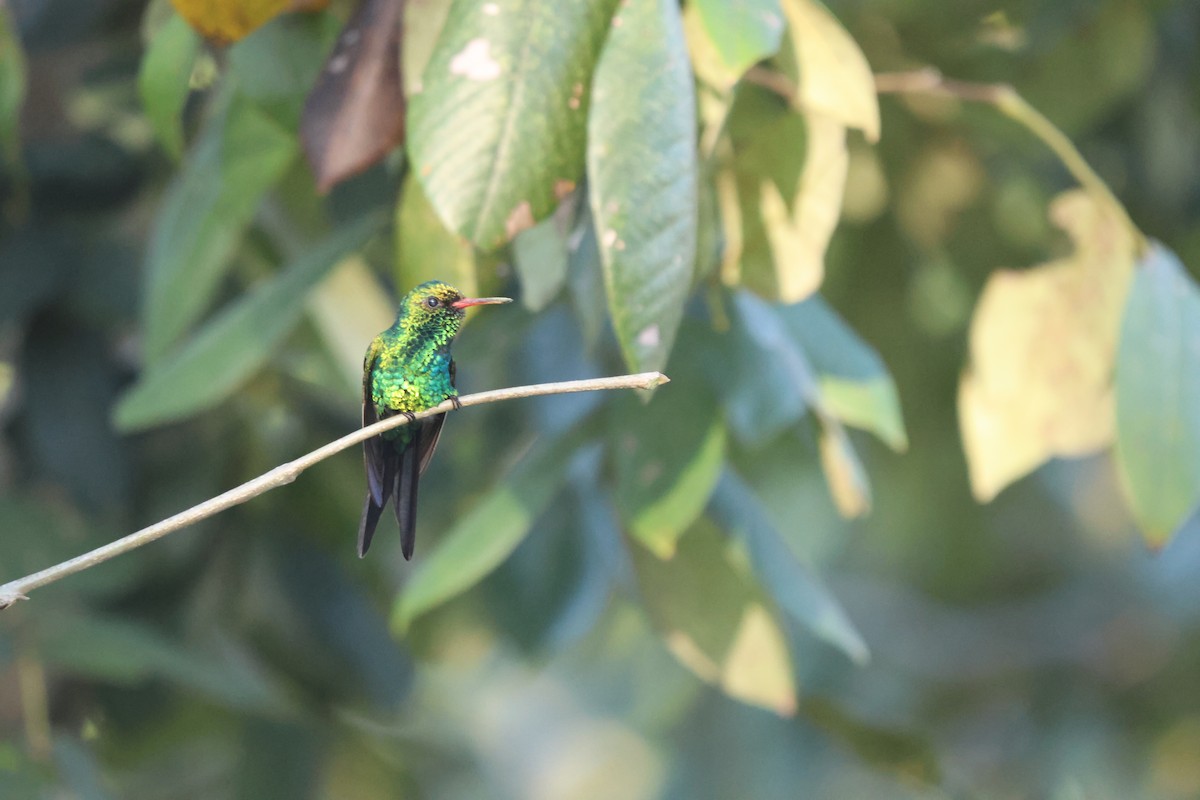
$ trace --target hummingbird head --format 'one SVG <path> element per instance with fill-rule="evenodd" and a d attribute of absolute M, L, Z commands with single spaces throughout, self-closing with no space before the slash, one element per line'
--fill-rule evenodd
<path fill-rule="evenodd" d="M 511 303 L 510 297 L 469 298 L 453 286 L 439 281 L 429 281 L 412 289 L 402 301 L 397 321 L 398 326 L 411 333 L 439 334 L 451 339 L 458 333 L 468 307 L 479 305 Z"/>

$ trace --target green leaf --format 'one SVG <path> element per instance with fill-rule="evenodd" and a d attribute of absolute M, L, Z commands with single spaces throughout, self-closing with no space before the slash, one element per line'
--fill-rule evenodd
<path fill-rule="evenodd" d="M 425 195 L 423 187 L 410 173 L 403 186 L 396 214 L 395 237 L 396 269 L 394 273 L 396 284 L 403 292 L 428 280 L 447 280 L 468 295 L 474 294 L 478 286 L 472 248 L 465 240 L 446 229 Z"/>
<path fill-rule="evenodd" d="M 549 442 L 541 441 L 516 469 L 454 524 L 427 559 L 420 563 L 395 604 L 392 620 L 397 629 L 405 631 L 417 617 L 471 588 L 503 562 L 524 539 L 536 519 L 545 509 L 566 480 L 568 462 L 582 441 L 583 435 L 577 427 L 575 432 Z"/>
<path fill-rule="evenodd" d="M 607 314 L 603 277 L 598 244 L 590 210 L 586 206 L 580 209 L 579 218 L 567 241 L 568 249 L 568 268 L 567 283 L 574 313 L 579 323 L 584 340 L 588 347 L 594 347 L 606 328 Z"/>
<path fill-rule="evenodd" d="M 18 164 L 20 151 L 19 132 L 19 119 L 26 92 L 26 62 L 11 11 L 7 5 L 0 5 L 0 155 L 8 165 Z"/>
<path fill-rule="evenodd" d="M 189 94 L 189 83 L 195 59 L 200 51 L 200 38 L 181 16 L 172 13 L 153 35 L 141 63 L 138 79 L 138 89 L 148 119 L 157 138 L 169 155 L 178 160 L 183 155 L 184 137 L 181 117 Z"/>
<path fill-rule="evenodd" d="M 566 281 L 568 261 L 568 249 L 566 239 L 556 215 L 517 235 L 513 242 L 513 261 L 522 286 L 521 298 L 523 303 L 530 311 L 537 312 L 545 308 L 561 291 Z"/>
<path fill-rule="evenodd" d="M 305 310 L 305 296 L 343 256 L 361 246 L 381 224 L 379 217 L 364 217 L 334 232 L 280 274 L 233 303 L 161 363 L 152 366 L 118 403 L 115 414 L 116 426 L 125 431 L 141 429 L 189 416 L 220 403 L 264 364 L 285 336 L 292 330 Z"/>
<path fill-rule="evenodd" d="M 279 180 L 297 154 L 298 146 L 292 131 L 281 127 L 267 113 L 243 96 L 233 96 L 225 108 L 208 125 L 191 157 L 169 188 L 151 234 L 146 269 L 148 283 L 144 327 L 146 359 L 156 365 L 207 308 L 228 266 L 233 252 L 254 215 L 263 195 Z"/>
<path fill-rule="evenodd" d="M 724 69 L 735 81 L 751 67 L 774 54 L 779 48 L 784 28 L 784 18 L 778 0 L 743 0 L 737 3 L 726 0 L 698 0 L 688 6 L 695 8 L 706 34 L 711 41 Z"/>
<path fill-rule="evenodd" d="M 874 433 L 893 450 L 902 451 L 907 448 L 907 438 L 895 385 L 877 351 L 859 337 L 819 294 L 805 301 L 778 309 L 780 315 L 806 354 L 817 374 L 821 397 L 827 411 L 842 422 Z"/>
<path fill-rule="evenodd" d="M 1125 311 L 1117 355 L 1116 374 L 1117 464 L 1136 519 L 1148 543 L 1155 549 L 1165 544 L 1200 504 L 1200 291 L 1172 252 L 1155 242 L 1136 272 Z"/>
<path fill-rule="evenodd" d="M 589 199 L 599 242 L 610 315 L 626 364 L 634 371 L 664 369 L 689 293 L 695 258 L 698 214 L 695 97 L 677 4 L 671 0 L 643 0 L 620 8 L 595 74 L 593 103 L 588 130 Z"/>
<path fill-rule="evenodd" d="M 613 405 L 610 420 L 610 440 L 616 471 L 615 502 L 625 524 L 639 541 L 662 559 L 674 555 L 678 539 L 699 517 L 719 476 L 725 453 L 725 428 L 713 399 L 701 388 L 677 382 L 669 390 L 658 392 L 650 404 L 644 404 L 636 397 L 630 396 Z"/>
<path fill-rule="evenodd" d="M 710 512 L 715 521 L 742 541 L 748 553 L 752 568 L 780 608 L 818 636 L 844 652 L 859 665 L 869 661 L 869 651 L 863 639 L 836 599 L 814 574 L 798 559 L 771 522 L 757 497 L 735 473 L 725 470 L 712 497 Z"/>
<path fill-rule="evenodd" d="M 782 632 L 760 600 L 755 586 L 730 564 L 718 531 L 703 519 L 685 536 L 675 557 L 664 562 L 635 548 L 632 555 L 640 592 L 650 617 L 662 634 L 667 647 L 681 663 L 703 680 L 718 686 L 732 697 L 786 715 L 794 713 L 797 701 L 790 656 Z"/>
<path fill-rule="evenodd" d="M 610 21 L 614 0 L 590 0 L 567 3 L 546 3 L 533 0 L 460 0 L 452 5 L 437 46 L 424 70 L 421 90 L 410 98 L 408 150 L 429 197 L 448 227 L 490 251 L 545 217 L 582 177 L 591 75 Z"/>

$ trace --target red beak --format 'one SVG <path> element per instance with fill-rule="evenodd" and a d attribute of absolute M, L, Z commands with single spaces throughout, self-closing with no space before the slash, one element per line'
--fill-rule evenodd
<path fill-rule="evenodd" d="M 452 302 L 450 305 L 457 309 L 461 309 L 473 306 L 495 304 L 504 304 L 512 302 L 512 298 L 502 297 L 487 297 L 483 298 L 463 298 Z"/>

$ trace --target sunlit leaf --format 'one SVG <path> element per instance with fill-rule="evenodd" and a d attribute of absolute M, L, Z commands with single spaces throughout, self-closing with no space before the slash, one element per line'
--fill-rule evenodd
<path fill-rule="evenodd" d="M 869 141 L 878 141 L 880 133 L 879 111 L 872 70 L 857 44 L 825 6 L 818 0 L 781 0 L 788 23 L 794 62 L 785 65 L 797 84 L 794 101 L 798 108 L 837 122 L 845 127 L 860 129 Z"/>
<path fill-rule="evenodd" d="M 492 250 L 547 216 L 559 200 L 573 189 L 583 175 L 586 124 L 591 97 L 591 74 L 606 34 L 615 0 L 591 0 L 562 4 L 515 0 L 464 0 L 454 3 L 423 76 L 420 91 L 411 97 L 408 147 L 412 161 L 432 203 L 449 227 L 485 250 Z"/>
<path fill-rule="evenodd" d="M 778 0 L 741 0 L 735 3 L 724 0 L 700 0 L 686 5 L 685 16 L 689 47 L 697 73 L 706 72 L 703 76 L 718 88 L 728 89 L 751 67 L 778 51 L 784 28 L 784 17 Z M 697 46 L 700 41 L 705 52 L 697 54 Z"/>
<path fill-rule="evenodd" d="M 790 657 L 781 631 L 756 596 L 755 588 L 728 563 L 718 534 L 711 525 L 702 521 L 682 540 L 676 556 L 666 562 L 635 550 L 634 561 L 641 593 L 651 617 L 673 655 L 698 677 L 723 689 L 731 696 L 786 716 L 794 713 L 797 702 Z"/>
<path fill-rule="evenodd" d="M 797 557 L 772 524 L 760 502 L 738 476 L 727 470 L 722 475 L 711 500 L 710 513 L 719 524 L 740 539 L 746 548 L 752 568 L 776 604 L 800 624 L 845 653 L 857 663 L 865 663 L 869 658 L 869 651 L 862 637 L 836 599 L 822 583 Z"/>
<path fill-rule="evenodd" d="M 312 11 L 324 8 L 329 0 L 170 0 L 179 14 L 197 31 L 215 44 L 226 44 L 238 41 L 279 14 L 291 11 Z"/>
<path fill-rule="evenodd" d="M 402 140 L 404 129 L 404 98 L 401 80 L 399 51 L 404 0 L 362 0 L 342 31 L 305 103 L 300 132 L 307 158 L 322 192 L 376 163 Z"/>
<path fill-rule="evenodd" d="M 843 423 L 872 432 L 894 450 L 901 451 L 907 448 L 907 438 L 896 388 L 888 371 L 875 349 L 861 339 L 819 294 L 803 302 L 779 308 L 779 314 L 803 349 L 816 373 L 822 402 L 827 411 Z"/>
<path fill-rule="evenodd" d="M 1137 269 L 1124 313 L 1116 365 L 1117 464 L 1136 519 L 1148 543 L 1156 548 L 1165 544 L 1200 504 L 1200 291 L 1173 253 L 1156 243 Z"/>
<path fill-rule="evenodd" d="M 401 71 L 405 95 L 410 96 L 419 93 L 423 85 L 424 71 L 437 44 L 454 0 L 406 0 L 402 24 Z"/>
<path fill-rule="evenodd" d="M 396 214 L 395 235 L 396 264 L 394 274 L 396 284 L 400 291 L 405 291 L 428 280 L 446 280 L 470 296 L 477 288 L 476 270 L 471 246 L 463 239 L 447 230 L 426 197 L 421 183 L 410 175 L 404 182 Z"/>
<path fill-rule="evenodd" d="M 839 512 L 844 518 L 855 518 L 868 514 L 871 508 L 871 495 L 869 481 L 852 443 L 841 423 L 827 413 L 820 418 L 821 429 L 818 435 L 818 442 L 821 465 L 832 497 Z"/>
<path fill-rule="evenodd" d="M 156 364 L 187 329 L 204 313 L 227 269 L 231 255 L 266 191 L 277 182 L 294 158 L 298 147 L 292 133 L 280 127 L 272 118 L 247 99 L 235 96 L 223 112 L 211 121 L 195 149 L 167 193 L 151 234 L 146 266 L 147 286 L 144 329 L 146 358 Z"/>
<path fill-rule="evenodd" d="M 528 533 L 534 521 L 545 509 L 566 480 L 567 464 L 582 440 L 577 428 L 574 433 L 538 445 L 511 474 L 504 479 L 451 527 L 426 559 L 418 556 L 418 566 L 396 602 L 392 617 L 393 625 L 401 631 L 406 630 L 414 619 L 472 587 L 492 571 L 512 553 Z"/>
<path fill-rule="evenodd" d="M 673 555 L 678 539 L 701 514 L 719 475 L 725 449 L 725 428 L 714 401 L 703 388 L 678 384 L 656 394 L 652 402 L 644 405 L 634 396 L 613 407 L 610 419 L 610 443 L 616 468 L 615 502 L 623 520 L 637 539 L 662 559 Z"/>
<path fill-rule="evenodd" d="M 694 88 L 683 38 L 678 5 L 672 0 L 641 0 L 620 8 L 596 70 L 592 108 L 588 124 L 589 199 L 600 248 L 610 315 L 626 364 L 633 370 L 656 370 L 665 367 L 689 291 L 695 258 L 697 214 L 697 166 Z"/>
<path fill-rule="evenodd" d="M 380 225 L 379 217 L 367 216 L 347 225 L 317 244 L 277 277 L 261 285 L 225 309 L 161 363 L 152 366 L 118 403 L 115 414 L 116 424 L 123 430 L 136 430 L 179 419 L 216 405 L 259 369 L 300 318 L 305 310 L 304 299 L 309 292 L 344 255 L 361 246 Z"/>
<path fill-rule="evenodd" d="M 190 80 L 195 60 L 200 51 L 201 40 L 181 17 L 172 14 L 153 35 L 143 57 L 138 76 L 139 93 L 149 121 L 159 142 L 172 157 L 177 159 L 182 156 L 184 145 L 182 115 L 190 90 Z"/>
<path fill-rule="evenodd" d="M 557 214 L 521 233 L 514 239 L 512 247 L 514 265 L 521 283 L 521 301 L 530 310 L 536 312 L 546 307 L 558 294 L 566 283 L 568 262 L 568 247 L 565 233 L 561 229 Z"/>
<path fill-rule="evenodd" d="M 1112 378 L 1120 321 L 1133 271 L 1134 247 L 1130 232 L 1113 213 L 1081 190 L 1060 195 L 1051 208 L 1051 218 L 1071 236 L 1076 251 L 1069 257 L 1025 270 L 1001 270 L 991 275 L 976 309 L 970 332 L 971 364 L 959 387 L 959 415 L 973 492 L 978 499 L 989 500 L 1008 484 L 1055 456 L 1078 456 L 1099 450 L 1112 441 L 1114 430 Z"/>
<path fill-rule="evenodd" d="M 308 310 L 334 361 L 342 370 L 345 385 L 355 397 L 361 396 L 362 372 L 362 359 L 366 346 L 378 333 L 391 325 L 396 313 L 393 302 L 364 259 L 356 257 L 349 257 L 341 260 L 328 276 L 313 289 L 308 298 Z"/>

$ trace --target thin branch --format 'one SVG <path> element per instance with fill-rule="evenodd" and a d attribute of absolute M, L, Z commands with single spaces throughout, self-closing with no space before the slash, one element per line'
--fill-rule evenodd
<path fill-rule="evenodd" d="M 344 436 L 292 461 L 169 518 L 84 554 L 51 567 L 0 586 L 0 610 L 20 600 L 27 599 L 28 592 L 94 566 L 247 501 L 272 489 L 291 483 L 306 469 L 377 434 L 410 423 L 410 418 L 401 415 L 388 418 Z M 537 396 L 615 389 L 650 389 L 670 381 L 658 371 L 639 374 L 515 387 L 479 393 L 458 398 L 458 406 L 464 407 Z M 455 410 L 453 401 L 445 401 L 437 406 L 414 415 L 412 419 L 421 419 Z"/>
<path fill-rule="evenodd" d="M 1124 207 L 1067 136 L 1039 111 L 1024 100 L 1011 85 L 977 83 L 948 79 L 933 67 L 906 72 L 882 73 L 875 76 L 876 91 L 881 94 L 894 93 L 914 93 L 946 96 L 965 101 L 987 103 L 1026 128 L 1051 149 L 1080 185 L 1109 208 L 1133 235 L 1138 251 L 1145 252 L 1147 245 L 1145 236 L 1129 216 Z"/>

